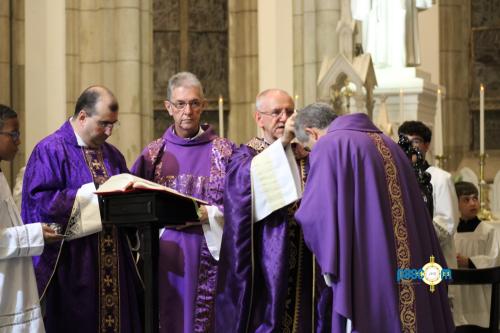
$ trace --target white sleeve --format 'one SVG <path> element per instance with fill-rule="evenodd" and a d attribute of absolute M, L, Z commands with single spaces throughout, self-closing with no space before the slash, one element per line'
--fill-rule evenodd
<path fill-rule="evenodd" d="M 454 186 L 450 176 L 445 174 L 432 174 L 432 177 L 436 177 L 440 179 L 435 182 L 431 182 L 433 186 L 434 212 L 433 220 L 437 234 L 440 239 L 452 237 L 456 231 L 459 218 L 458 215 L 458 203 Z"/>
<path fill-rule="evenodd" d="M 331 274 L 327 273 L 323 274 L 323 277 L 327 286 L 330 287 L 332 287 L 333 283 L 332 281 Z"/>
<path fill-rule="evenodd" d="M 223 231 L 224 222 L 224 218 L 223 213 L 219 210 L 217 206 L 205 206 L 207 210 L 209 224 L 202 224 L 205 239 L 209 250 L 214 259 L 219 260 L 220 249 Z"/>
<path fill-rule="evenodd" d="M 252 159 L 251 168 L 252 197 L 254 210 L 253 214 L 255 222 L 262 220 L 273 212 L 288 205 L 300 199 L 302 192 L 299 172 L 295 157 L 289 144 L 284 150 L 281 140 L 276 140 L 274 143 Z"/>
<path fill-rule="evenodd" d="M 98 201 L 97 195 L 93 192 L 97 191 L 93 182 L 82 185 L 78 190 L 65 234 L 67 240 L 71 240 L 79 238 L 102 231 L 102 225 Z"/>
<path fill-rule="evenodd" d="M 499 262 L 500 240 L 494 227 L 489 226 L 485 229 L 487 232 L 486 253 L 483 255 L 471 256 L 470 259 L 473 263 L 476 268 L 486 268 L 498 266 L 500 264 Z M 480 226 L 485 223 L 487 222 L 481 222 Z M 485 227 L 484 225 L 481 227 Z"/>
<path fill-rule="evenodd" d="M 40 255 L 43 251 L 44 245 L 43 233 L 41 223 L 34 223 L 25 225 L 4 228 L 0 229 L 0 260 L 18 257 L 23 257 Z"/>

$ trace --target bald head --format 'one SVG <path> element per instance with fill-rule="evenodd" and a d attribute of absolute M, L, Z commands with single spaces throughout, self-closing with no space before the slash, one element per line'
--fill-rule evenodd
<path fill-rule="evenodd" d="M 103 97 L 108 97 L 111 99 L 111 103 L 109 105 L 109 110 L 113 112 L 117 112 L 119 108 L 118 104 L 114 95 L 107 87 L 102 86 L 98 85 L 94 85 L 89 87 L 85 89 L 79 97 L 75 106 L 75 111 L 73 117 L 75 119 L 82 110 L 89 116 L 93 116 L 96 112 L 96 108 L 95 107 L 98 101 Z"/>

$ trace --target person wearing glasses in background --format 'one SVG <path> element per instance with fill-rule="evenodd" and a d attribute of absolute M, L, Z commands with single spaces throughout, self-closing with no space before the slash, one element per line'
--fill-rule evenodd
<path fill-rule="evenodd" d="M 17 333 L 26 332 L 41 333 L 45 332 L 43 323 L 41 310 L 31 256 L 39 255 L 43 252 L 44 244 L 61 240 L 62 236 L 58 235 L 48 226 L 42 223 L 35 223 L 27 225 L 23 225 L 18 209 L 14 202 L 8 183 L 2 171 L 0 170 L 0 296 L 0 332 L 12 332 Z M 7 106 L 0 104 L 0 161 L 11 161 L 16 155 L 20 141 L 19 123 L 16 112 Z"/>
<path fill-rule="evenodd" d="M 165 107 L 169 115 L 173 117 L 174 124 L 166 129 L 162 137 L 147 145 L 132 167 L 132 173 L 138 176 L 177 190 L 181 193 L 207 201 L 209 205 L 202 205 L 199 210 L 200 223 L 191 223 L 179 229 L 164 229 L 160 231 L 159 260 L 159 312 L 160 332 L 178 333 L 213 332 L 214 302 L 217 271 L 217 264 L 224 221 L 223 210 L 223 200 L 224 180 L 228 161 L 235 147 L 231 141 L 217 136 L 213 128 L 206 124 L 200 125 L 200 117 L 207 105 L 201 83 L 194 74 L 187 72 L 180 72 L 169 78 Z"/>
<path fill-rule="evenodd" d="M 65 238 L 62 242 L 47 246 L 39 259 L 35 260 L 35 271 L 40 295 L 45 308 L 44 323 L 48 332 L 141 332 L 140 303 L 143 290 L 131 252 L 127 236 L 115 227 L 102 226 L 95 191 L 97 187 L 113 175 L 128 172 L 123 155 L 113 146 L 106 141 L 118 125 L 118 104 L 112 92 L 103 86 L 91 86 L 84 91 L 77 100 L 74 115 L 52 134 L 40 141 L 35 147 L 27 163 L 22 194 L 22 216 L 25 223 L 44 221 L 60 224 Z M 79 221 L 84 225 L 96 221 L 90 231 L 80 235 L 74 227 Z"/>
<path fill-rule="evenodd" d="M 301 231 L 293 216 L 298 206 L 296 202 L 301 195 L 308 169 L 308 153 L 299 145 L 290 143 L 293 138 L 294 101 L 286 92 L 280 89 L 269 89 L 260 93 L 256 99 L 255 120 L 263 135 L 254 138 L 237 150 L 231 159 L 227 176 L 224 201 L 225 223 L 219 267 L 218 287 L 216 305 L 216 332 L 311 332 L 322 329 L 316 326 L 312 310 L 316 303 L 313 293 L 313 284 L 324 285 L 320 280 L 313 281 L 315 266 L 311 252 L 306 248 Z"/>

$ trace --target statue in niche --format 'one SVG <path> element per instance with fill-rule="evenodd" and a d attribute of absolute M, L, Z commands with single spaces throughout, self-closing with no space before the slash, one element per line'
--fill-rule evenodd
<path fill-rule="evenodd" d="M 374 65 L 378 68 L 393 68 L 414 67 L 420 64 L 419 40 L 418 35 L 418 11 L 429 9 L 432 5 L 432 0 L 351 0 L 351 9 L 353 18 L 362 22 L 362 42 L 363 48 L 366 52 L 371 54 Z"/>
<path fill-rule="evenodd" d="M 350 102 L 351 98 L 354 94 L 356 92 L 356 88 L 355 84 L 351 82 L 345 74 L 341 74 L 337 79 L 335 84 L 330 86 L 330 103 L 337 114 L 341 115 L 350 113 Z"/>

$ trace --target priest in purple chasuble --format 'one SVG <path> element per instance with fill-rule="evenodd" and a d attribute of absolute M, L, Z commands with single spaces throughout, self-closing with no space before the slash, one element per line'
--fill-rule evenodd
<path fill-rule="evenodd" d="M 332 332 L 346 332 L 346 327 L 353 332 L 382 332 L 386 333 L 407 332 L 455 332 L 447 296 L 446 282 L 440 282 L 432 293 L 428 285 L 419 280 L 397 280 L 398 269 L 412 268 L 420 269 L 434 257 L 434 261 L 446 268 L 446 263 L 433 227 L 431 218 L 421 196 L 414 172 L 403 150 L 372 123 L 366 114 L 351 114 L 338 117 L 332 123 L 320 121 L 332 110 L 328 104 L 315 103 L 300 111 L 295 120 L 295 135 L 307 147 L 314 147 L 310 154 L 310 171 L 300 207 L 295 216 L 302 228 L 307 245 L 316 256 L 323 275 L 332 292 Z"/>
<path fill-rule="evenodd" d="M 143 289 L 132 255 L 128 238 L 123 232 L 115 227 L 102 227 L 96 197 L 93 191 L 110 176 L 128 171 L 123 155 L 113 146 L 105 142 L 118 123 L 118 105 L 114 96 L 106 87 L 93 86 L 86 89 L 77 101 L 74 115 L 57 130 L 36 145 L 27 164 L 23 185 L 22 216 L 26 224 L 41 221 L 61 224 L 66 239 L 54 246 L 46 245 L 43 253 L 35 262 L 35 271 L 39 292 L 45 308 L 44 322 L 47 332 L 142 332 L 140 314 Z"/>
<path fill-rule="evenodd" d="M 182 72 L 170 77 L 165 107 L 174 120 L 174 124 L 166 129 L 164 136 L 150 143 L 139 157 L 132 168 L 132 172 L 136 175 L 174 189 L 182 193 L 207 201 L 208 205 L 200 207 L 200 223 L 189 223 L 185 226 L 175 229 L 166 228 L 160 231 L 159 276 L 159 300 L 160 332 L 176 333 L 213 332 L 215 290 L 221 238 L 224 220 L 223 213 L 223 184 L 228 160 L 234 148 L 234 144 L 229 140 L 218 137 L 209 125 L 200 125 L 200 116 L 207 103 L 204 97 L 202 84 L 193 73 Z"/>
<path fill-rule="evenodd" d="M 224 197 L 225 222 L 219 266 L 219 273 L 216 306 L 216 332 L 312 332 L 316 326 L 313 311 L 316 303 L 313 297 L 314 283 L 313 279 L 314 263 L 312 255 L 303 242 L 302 233 L 293 217 L 307 172 L 307 153 L 299 146 L 292 148 L 290 144 L 290 134 L 285 125 L 294 112 L 294 100 L 285 92 L 278 89 L 269 89 L 257 95 L 255 120 L 263 132 L 263 138 L 255 138 L 238 149 L 232 156 L 226 177 Z"/>

